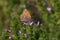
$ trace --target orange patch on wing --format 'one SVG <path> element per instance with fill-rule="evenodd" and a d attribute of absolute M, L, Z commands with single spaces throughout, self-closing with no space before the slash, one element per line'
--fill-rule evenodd
<path fill-rule="evenodd" d="M 22 14 L 26 16 L 27 17 L 31 18 L 31 16 L 28 10 L 26 9 L 25 8 Z"/>

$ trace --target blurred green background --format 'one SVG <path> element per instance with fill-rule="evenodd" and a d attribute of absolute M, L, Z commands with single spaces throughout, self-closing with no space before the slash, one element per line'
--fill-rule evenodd
<path fill-rule="evenodd" d="M 20 7 L 20 5 L 24 5 L 26 3 L 27 0 L 0 0 L 0 40 L 60 40 L 60 0 L 35 0 L 36 3 L 36 5 L 40 14 L 40 17 L 42 17 L 42 19 L 44 22 L 40 25 L 40 27 L 37 27 L 37 25 L 34 25 L 31 27 L 27 25 L 27 26 L 23 26 L 23 24 L 21 23 L 21 21 L 20 21 L 20 15 L 22 12 L 23 11 L 23 8 L 22 7 Z M 53 12 L 52 11 L 51 12 L 49 12 L 46 9 L 49 6 L 50 7 L 52 8 Z M 28 34 L 28 38 L 26 38 L 24 37 L 24 34 Z M 43 5 L 44 2 L 46 1 L 48 6 Z M 9 30 L 8 32 L 6 31 L 7 28 Z M 25 29 L 26 29 L 26 32 L 25 32 Z M 9 31 L 11 31 L 10 33 Z M 25 28 L 25 27 L 27 27 Z M 19 33 L 19 32 L 21 32 Z M 29 8 L 28 9 L 29 9 Z M 10 29 L 10 30 L 9 29 Z M 11 38 L 12 37 L 12 38 Z"/>

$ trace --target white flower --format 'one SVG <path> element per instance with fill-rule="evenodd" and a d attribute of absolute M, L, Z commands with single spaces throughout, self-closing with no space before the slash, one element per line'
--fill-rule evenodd
<path fill-rule="evenodd" d="M 9 40 L 10 39 L 13 37 L 9 36 Z"/>
<path fill-rule="evenodd" d="M 51 7 L 47 7 L 47 11 L 50 12 L 51 12 L 52 8 Z"/>
<path fill-rule="evenodd" d="M 18 33 L 21 34 L 21 31 L 19 29 Z"/>
<path fill-rule="evenodd" d="M 40 23 L 40 22 L 38 20 L 37 25 L 38 27 Z"/>

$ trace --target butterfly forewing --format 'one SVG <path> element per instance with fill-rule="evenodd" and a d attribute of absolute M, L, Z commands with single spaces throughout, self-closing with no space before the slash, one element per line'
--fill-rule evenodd
<path fill-rule="evenodd" d="M 26 9 L 25 8 L 20 16 L 20 20 L 24 23 L 30 24 L 28 23 L 31 21 L 31 17 L 30 12 Z"/>

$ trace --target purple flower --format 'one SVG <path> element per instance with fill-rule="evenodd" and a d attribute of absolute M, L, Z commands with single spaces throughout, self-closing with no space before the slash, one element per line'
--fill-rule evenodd
<path fill-rule="evenodd" d="M 28 22 L 27 23 L 23 22 L 23 25 L 27 25 L 32 26 L 34 22 L 32 21 Z"/>
<path fill-rule="evenodd" d="M 26 32 L 24 35 L 25 38 L 28 38 L 28 34 Z"/>
<path fill-rule="evenodd" d="M 51 7 L 47 7 L 47 11 L 50 12 L 51 12 L 52 8 Z"/>
<path fill-rule="evenodd" d="M 34 22 L 33 21 L 28 24 L 31 26 L 32 26 Z"/>

